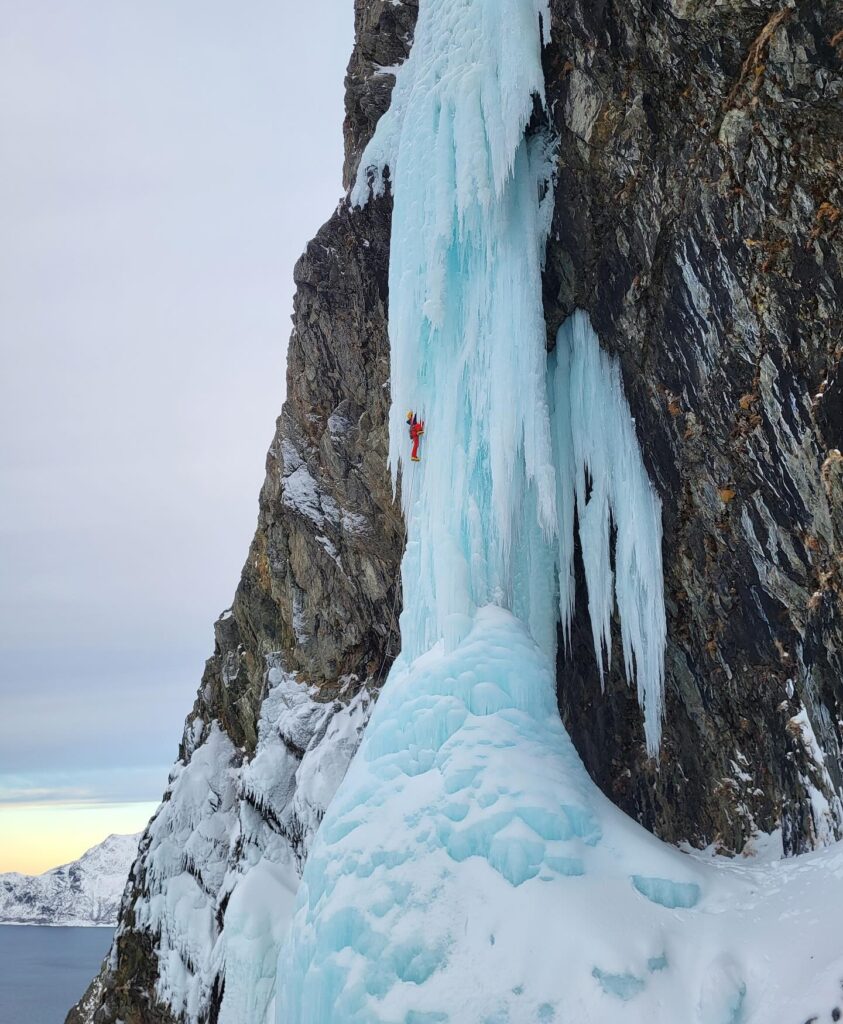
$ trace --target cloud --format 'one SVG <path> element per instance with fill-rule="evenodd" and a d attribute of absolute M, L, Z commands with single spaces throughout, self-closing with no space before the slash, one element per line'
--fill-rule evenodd
<path fill-rule="evenodd" d="M 161 765 L 153 765 L 138 768 L 96 771 L 50 772 L 27 774 L 0 774 L 0 811 L 5 807 L 25 808 L 30 806 L 81 807 L 86 808 L 120 806 L 130 803 L 149 803 L 149 793 L 162 786 Z"/>
<path fill-rule="evenodd" d="M 352 5 L 346 0 L 297 5 L 257 0 L 245 11 L 225 0 L 40 1 L 37 5 L 0 0 L 0 124 L 5 146 L 0 171 L 0 342 L 4 367 L 0 390 L 0 803 L 159 799 L 206 659 L 213 649 L 212 619 L 230 603 L 255 522 L 265 454 L 284 393 L 284 349 L 289 331 L 293 263 L 341 193 L 342 78 L 351 44 Z"/>

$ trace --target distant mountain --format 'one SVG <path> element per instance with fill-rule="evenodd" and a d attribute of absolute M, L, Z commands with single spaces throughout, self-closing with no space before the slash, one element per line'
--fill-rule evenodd
<path fill-rule="evenodd" d="M 10 923 L 76 926 L 115 925 L 121 898 L 132 863 L 137 853 L 139 834 L 131 835 L 110 835 L 101 843 L 90 849 L 77 860 L 34 877 L 14 872 L 0 874 L 0 923 Z"/>

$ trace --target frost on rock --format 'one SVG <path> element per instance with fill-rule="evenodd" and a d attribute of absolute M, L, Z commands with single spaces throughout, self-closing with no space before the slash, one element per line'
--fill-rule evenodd
<path fill-rule="evenodd" d="M 325 523 L 325 512 L 321 503 L 322 498 L 317 483 L 304 463 L 300 463 L 289 475 L 284 476 L 282 482 L 282 501 L 286 507 L 297 512 L 320 527 Z"/>
<path fill-rule="evenodd" d="M 133 904 L 135 926 L 157 936 L 159 976 L 156 987 L 156 996 L 188 1020 L 196 1020 L 210 993 L 213 977 L 207 967 L 216 937 L 215 900 L 226 871 L 229 842 L 236 820 L 236 782 L 237 752 L 224 732 L 214 724 L 205 742 L 196 749 L 188 765 L 175 765 L 163 805 L 148 828 L 148 850 L 144 859 L 144 895 Z"/>
<path fill-rule="evenodd" d="M 272 1010 L 277 955 L 291 912 L 303 861 L 324 812 L 351 759 L 368 716 L 369 698 L 364 689 L 347 705 L 314 702 L 306 688 L 270 658 L 267 675 L 268 692 L 262 704 L 255 755 L 248 762 L 216 722 L 207 727 L 198 719 L 190 732 L 189 761 L 175 765 L 163 803 L 148 830 L 147 845 L 135 867 L 142 894 L 132 905 L 134 928 L 151 933 L 158 951 L 157 997 L 177 1017 L 191 1023 L 206 1019 L 215 991 L 223 993 L 218 1019 L 221 1024 L 261 1024 Z"/>
<path fill-rule="evenodd" d="M 800 774 L 800 779 L 809 797 L 815 846 L 820 847 L 829 845 L 840 839 L 843 828 L 843 806 L 827 766 L 825 756 L 818 741 L 806 708 L 802 706 L 797 714 L 788 720 L 788 728 L 801 745 L 807 770 Z"/>

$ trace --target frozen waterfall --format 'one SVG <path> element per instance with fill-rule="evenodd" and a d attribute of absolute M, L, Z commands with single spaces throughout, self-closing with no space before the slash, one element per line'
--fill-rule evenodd
<path fill-rule="evenodd" d="M 601 351 L 586 314 L 577 312 L 562 328 L 549 359 L 541 299 L 542 257 L 551 213 L 552 145 L 533 116 L 543 97 L 541 49 L 550 14 L 542 0 L 421 0 L 412 54 L 398 72 L 392 103 L 364 156 L 354 198 L 360 204 L 384 188 L 387 167 L 394 198 L 390 270 L 391 468 L 402 494 L 409 536 L 403 564 L 402 646 L 347 775 L 329 807 L 305 867 L 289 936 L 278 958 L 276 1024 L 601 1024 L 608 1019 L 689 1024 L 737 1024 L 770 1007 L 772 985 L 753 989 L 744 944 L 770 929 L 774 916 L 756 895 L 754 924 L 738 926 L 734 908 L 752 899 L 754 881 L 736 874 L 724 882 L 711 867 L 659 842 L 616 809 L 591 782 L 558 717 L 554 659 L 558 623 L 571 627 L 575 523 L 579 530 L 597 667 L 610 655 L 610 621 L 617 606 L 626 674 L 637 682 L 649 752 L 658 750 L 665 638 L 660 505 L 645 469 L 616 364 Z M 410 464 L 404 419 L 410 409 L 426 421 L 422 463 Z M 784 976 L 788 943 L 782 941 L 764 971 Z"/>
<path fill-rule="evenodd" d="M 394 481 L 403 466 L 402 494 L 409 535 L 403 566 L 402 653 L 411 661 L 442 638 L 450 651 L 467 634 L 477 608 L 492 603 L 514 611 L 551 659 L 556 654 L 557 590 L 566 629 L 573 609 L 574 506 L 578 516 L 598 665 L 609 651 L 610 619 L 617 596 L 627 677 L 638 681 L 650 754 L 658 749 L 665 631 L 662 583 L 660 506 L 643 465 L 617 368 L 602 352 L 585 313 L 577 313 L 562 327 L 549 367 L 541 292 L 542 262 L 552 208 L 552 144 L 543 130 L 527 130 L 543 91 L 541 26 L 550 25 L 546 5 L 532 0 L 432 0 L 421 4 L 412 55 L 399 72 L 392 101 L 364 155 L 354 198 L 359 204 L 384 187 L 384 168 L 389 167 L 394 193 L 390 271 L 391 414 L 390 459 Z M 423 462 L 409 463 L 404 419 L 410 409 L 426 421 Z M 609 546 L 614 522 L 619 571 L 614 587 Z M 586 498 L 586 475 L 594 489 Z"/>
<path fill-rule="evenodd" d="M 385 165 L 390 169 L 394 195 L 391 250 L 389 322 L 391 353 L 390 459 L 394 479 L 404 462 L 403 498 L 409 533 L 403 573 L 402 651 L 412 660 L 444 637 L 450 650 L 468 633 L 475 610 L 488 603 L 515 605 L 549 645 L 555 625 L 548 613 L 552 591 L 552 568 L 542 556 L 540 592 L 533 594 L 520 580 L 534 550 L 554 537 L 556 517 L 552 451 L 546 386 L 545 328 L 541 298 L 541 266 L 551 206 L 547 139 L 540 135 L 524 137 L 536 96 L 542 97 L 540 18 L 548 12 L 531 0 L 434 0 L 421 5 L 411 57 L 399 71 L 392 102 L 364 156 L 355 200 L 364 202 L 370 182 L 379 190 Z M 427 422 L 421 464 L 407 461 L 405 414 L 412 408 Z"/>
<path fill-rule="evenodd" d="M 664 639 L 659 503 L 646 476 L 616 367 L 602 354 L 585 314 L 577 314 L 561 331 L 549 362 L 541 295 L 542 261 L 552 207 L 552 144 L 532 117 L 543 95 L 541 26 L 549 24 L 547 7 L 529 0 L 430 0 L 421 4 L 411 57 L 398 73 L 392 103 L 363 158 L 355 201 L 382 190 L 388 166 L 394 195 L 390 273 L 391 388 L 390 459 L 395 482 L 400 472 L 408 539 L 403 565 L 402 651 L 382 694 L 350 773 L 326 816 L 305 871 L 290 941 L 279 962 L 278 1021 L 399 1020 L 407 985 L 429 993 L 412 1010 L 420 1020 L 447 1020 L 445 985 L 460 984 L 452 912 L 433 912 L 442 887 L 468 911 L 479 894 L 477 857 L 483 859 L 514 914 L 538 913 L 549 893 L 522 887 L 537 880 L 557 886 L 581 874 L 603 833 L 592 787 L 557 717 L 553 668 L 558 620 L 568 628 L 572 607 L 575 508 L 580 530 L 598 662 L 602 667 L 615 595 L 624 624 L 622 633 L 628 673 L 639 678 L 651 749 L 657 747 Z M 426 421 L 423 460 L 409 463 L 404 420 L 409 408 Z M 609 548 L 612 519 L 616 526 L 618 563 L 631 571 L 613 582 Z M 491 986 L 488 1009 L 526 1001 Z M 531 1012 L 553 1004 L 549 987 Z M 506 973 L 516 991 L 520 968 Z M 423 912 L 425 938 L 417 934 Z"/>

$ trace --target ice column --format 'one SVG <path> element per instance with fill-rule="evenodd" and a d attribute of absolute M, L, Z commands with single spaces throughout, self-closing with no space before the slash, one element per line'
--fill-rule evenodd
<path fill-rule="evenodd" d="M 409 525 L 401 626 L 403 651 L 411 660 L 443 637 L 451 648 L 467 633 L 475 609 L 490 602 L 515 607 L 546 644 L 553 642 L 545 607 L 529 607 L 531 593 L 546 606 L 554 588 L 548 559 L 528 558 L 535 537 L 547 544 L 555 532 L 555 494 L 545 374 L 546 335 L 541 298 L 541 268 L 551 203 L 546 140 L 524 137 L 537 97 L 542 98 L 541 19 L 550 24 L 542 0 L 427 0 L 421 3 L 411 56 L 399 71 L 391 105 L 365 154 L 355 195 L 358 202 L 383 188 L 383 167 L 389 166 L 394 198 L 390 268 L 391 417 L 390 462 L 394 479 L 403 463 L 403 502 Z M 405 419 L 411 408 L 426 421 L 422 463 L 409 463 Z M 545 579 L 520 586 L 530 563 Z"/>
<path fill-rule="evenodd" d="M 557 474 L 557 506 L 559 510 L 558 553 L 561 621 L 569 625 L 573 607 L 574 507 L 578 525 L 595 653 L 602 679 L 604 659 L 611 659 L 611 617 L 615 600 L 619 613 L 626 678 L 637 681 L 638 700 L 644 712 L 647 751 L 654 755 L 659 745 L 663 698 L 666 625 L 663 590 L 661 504 L 650 481 L 640 453 L 633 420 L 628 407 L 617 362 L 601 350 L 587 314 L 577 310 L 560 328 L 548 368 Z M 611 565 L 611 537 L 615 532 L 615 577 Z"/>

